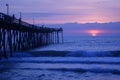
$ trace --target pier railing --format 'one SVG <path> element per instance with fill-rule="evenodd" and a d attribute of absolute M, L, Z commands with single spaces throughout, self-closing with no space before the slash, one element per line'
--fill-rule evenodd
<path fill-rule="evenodd" d="M 10 57 L 14 56 L 13 52 L 19 51 L 23 51 L 38 47 L 48 45 L 50 44 L 63 43 L 63 29 L 61 28 L 50 28 L 42 26 L 41 27 L 31 24 L 28 23 L 21 20 L 22 19 L 16 19 L 13 14 L 13 16 L 9 16 L 5 14 L 1 13 L 0 14 L 0 60 L 3 57 L 8 58 L 8 54 Z"/>

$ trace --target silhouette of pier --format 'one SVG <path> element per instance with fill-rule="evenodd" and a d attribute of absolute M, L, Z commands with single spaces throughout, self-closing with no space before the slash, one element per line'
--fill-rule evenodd
<path fill-rule="evenodd" d="M 50 28 L 42 26 L 41 27 L 31 24 L 28 23 L 21 20 L 21 17 L 20 19 L 16 19 L 14 15 L 13 16 L 9 16 L 5 14 L 1 13 L 0 14 L 0 60 L 2 57 L 7 58 L 10 56 L 11 57 L 15 56 L 14 55 L 13 53 L 17 51 L 23 51 L 31 49 L 38 47 L 47 45 L 52 44 L 63 43 L 63 29 L 61 28 Z"/>

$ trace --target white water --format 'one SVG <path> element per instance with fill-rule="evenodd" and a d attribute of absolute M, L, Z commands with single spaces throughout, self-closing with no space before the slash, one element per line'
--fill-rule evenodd
<path fill-rule="evenodd" d="M 30 80 L 54 80 L 120 80 L 120 56 L 113 57 L 113 53 L 110 51 L 115 51 L 115 52 L 120 51 L 120 38 L 118 37 L 80 37 L 78 38 L 68 38 L 66 39 L 64 44 L 51 45 L 46 47 L 40 48 L 38 48 L 30 51 L 35 52 L 38 50 L 38 54 L 42 53 L 40 52 L 39 51 L 49 50 L 62 51 L 70 51 L 72 52 L 68 53 L 66 57 L 49 57 L 45 56 L 43 57 L 39 57 L 39 54 L 37 57 L 31 57 L 33 56 L 26 53 L 26 55 L 30 55 L 28 57 L 14 58 L 9 59 L 9 60 L 10 61 L 6 60 L 1 61 L 0 69 L 7 69 L 9 70 L 0 74 L 0 77 L 7 80 L 19 80 L 23 79 Z M 11 75 L 13 74 L 17 74 L 15 76 Z M 120 52 L 116 53 L 119 55 L 120 53 Z M 41 77 L 42 74 L 42 79 Z M 31 76 L 32 74 L 32 78 Z"/>

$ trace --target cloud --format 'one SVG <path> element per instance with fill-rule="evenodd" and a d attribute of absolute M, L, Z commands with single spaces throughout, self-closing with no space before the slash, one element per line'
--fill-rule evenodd
<path fill-rule="evenodd" d="M 120 11 L 120 7 L 119 2 L 120 4 L 120 0 L 23 0 L 25 1 L 21 0 L 1 0 L 0 5 L 0 10 L 5 13 L 6 13 L 6 8 L 5 4 L 8 3 L 10 6 L 10 13 L 13 14 L 13 13 L 18 14 L 20 12 L 22 12 L 25 18 L 24 20 L 28 22 L 31 17 L 35 17 L 38 23 L 40 20 L 41 22 L 46 24 L 49 23 L 60 23 L 77 22 L 81 23 L 94 22 L 116 22 L 120 21 L 120 17 L 119 15 Z M 38 19 L 39 18 L 41 19 Z"/>
<path fill-rule="evenodd" d="M 55 26 L 60 27 L 62 27 L 64 30 L 64 35 L 66 36 L 67 35 L 71 35 L 84 36 L 88 36 L 89 35 L 88 32 L 92 32 L 90 31 L 97 33 L 95 32 L 99 33 L 99 36 L 120 36 L 119 33 L 120 35 L 120 22 L 116 22 L 112 23 L 88 23 L 84 24 L 74 23 L 58 24 L 53 24 L 51 25 L 49 24 L 45 26 L 52 27 L 57 27 Z"/>

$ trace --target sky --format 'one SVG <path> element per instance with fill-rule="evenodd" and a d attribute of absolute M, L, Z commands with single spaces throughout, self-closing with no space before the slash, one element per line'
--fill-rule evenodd
<path fill-rule="evenodd" d="M 6 13 L 6 8 L 5 4 L 8 3 L 10 7 L 10 13 L 11 15 L 14 14 L 17 16 L 19 16 L 20 11 L 22 14 L 23 20 L 24 20 L 31 23 L 33 22 L 33 18 L 37 25 L 39 23 L 48 24 L 66 23 L 71 23 L 75 22 L 80 23 L 92 23 L 96 22 L 100 23 L 113 22 L 119 22 L 120 20 L 120 15 L 119 17 L 120 9 L 120 0 L 0 0 L 0 12 Z"/>
<path fill-rule="evenodd" d="M 30 23 L 41 24 L 55 24 L 50 26 L 54 26 L 58 27 L 60 26 L 59 24 L 65 29 L 65 33 L 68 34 L 70 33 L 76 35 L 80 34 L 84 35 L 97 36 L 101 34 L 102 35 L 108 35 L 108 34 L 112 35 L 112 34 L 116 35 L 120 34 L 120 25 L 116 25 L 119 24 L 115 22 L 120 22 L 120 0 L 0 0 L 0 12 L 5 13 L 7 13 L 7 9 L 6 4 L 9 4 L 9 14 L 11 15 L 15 14 L 15 15 L 18 19 L 20 15 L 20 11 L 22 14 L 22 20 L 23 20 Z M 86 24 L 88 23 L 107 23 L 110 25 L 93 24 Z M 111 24 L 111 22 L 113 22 L 116 24 Z M 66 23 L 74 23 L 72 24 L 68 24 Z M 82 25 L 80 24 L 85 24 L 85 25 L 80 26 Z M 103 27 L 103 26 L 107 26 L 108 27 Z M 78 23 L 79 25 L 79 26 L 77 25 Z M 57 24 L 59 25 L 54 25 Z M 84 30 L 83 28 L 84 26 Z M 75 23 L 77 24 L 74 24 Z"/>
<path fill-rule="evenodd" d="M 84 24 L 76 23 L 72 23 L 58 24 L 50 24 L 46 26 L 51 27 L 57 27 L 55 26 L 63 27 L 64 31 L 64 35 L 67 36 L 91 36 L 96 37 L 94 36 L 119 36 L 120 38 L 120 22 L 112 22 L 110 23 L 88 23 Z M 112 38 L 114 37 L 110 37 Z"/>

